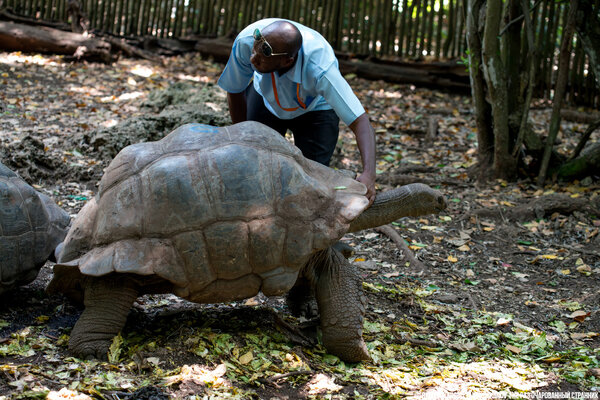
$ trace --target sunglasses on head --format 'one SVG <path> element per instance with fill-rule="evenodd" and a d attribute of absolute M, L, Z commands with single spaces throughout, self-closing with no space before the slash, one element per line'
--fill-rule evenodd
<path fill-rule="evenodd" d="M 289 53 L 273 53 L 273 50 L 270 44 L 269 44 L 261 33 L 259 29 L 258 28 L 254 30 L 253 36 L 255 41 L 260 42 L 262 43 L 261 48 L 261 50 L 264 56 L 268 57 L 282 55 L 286 55 Z"/>

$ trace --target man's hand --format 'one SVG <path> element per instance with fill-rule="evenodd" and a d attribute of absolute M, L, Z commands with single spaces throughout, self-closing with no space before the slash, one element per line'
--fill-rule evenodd
<path fill-rule="evenodd" d="M 230 116 L 234 124 L 244 121 L 246 121 L 246 114 L 247 106 L 246 101 L 245 92 L 237 93 L 228 93 L 227 94 Z"/>
<path fill-rule="evenodd" d="M 372 204 L 375 199 L 376 192 L 375 187 L 375 176 L 371 174 L 367 174 L 363 173 L 357 177 L 357 180 L 362 183 L 367 187 L 367 191 L 366 196 L 368 198 L 369 202 L 369 206 Z"/>
<path fill-rule="evenodd" d="M 356 179 L 367 187 L 367 193 L 366 195 L 369 200 L 369 205 L 371 205 L 375 198 L 375 173 L 376 169 L 375 160 L 375 140 L 374 131 L 371 125 L 367 114 L 365 113 L 360 116 L 349 126 L 356 136 L 358 147 L 361 154 L 363 169 L 363 173 Z"/>

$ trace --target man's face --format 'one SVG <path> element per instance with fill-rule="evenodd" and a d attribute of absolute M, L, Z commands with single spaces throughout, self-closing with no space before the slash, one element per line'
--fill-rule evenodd
<path fill-rule="evenodd" d="M 251 63 L 254 67 L 257 72 L 265 74 L 277 71 L 284 67 L 284 63 L 289 57 L 286 55 L 273 55 L 268 57 L 264 54 L 262 45 L 262 41 L 256 40 L 255 39 L 250 60 Z"/>

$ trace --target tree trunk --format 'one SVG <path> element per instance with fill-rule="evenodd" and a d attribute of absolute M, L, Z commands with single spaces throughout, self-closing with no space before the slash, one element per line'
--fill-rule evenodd
<path fill-rule="evenodd" d="M 471 91 L 475 109 L 475 120 L 477 129 L 478 147 L 478 162 L 479 180 L 486 180 L 491 177 L 489 173 L 493 164 L 493 155 L 494 141 L 492 127 L 492 123 L 491 108 L 485 97 L 485 83 L 481 66 L 482 52 L 480 22 L 479 18 L 484 0 L 469 0 L 467 14 L 467 40 L 469 48 L 469 71 L 471 86 Z"/>
<path fill-rule="evenodd" d="M 529 50 L 528 62 L 529 70 L 525 80 L 527 85 L 525 99 L 522 105 L 522 113 L 516 143 L 513 150 L 513 156 L 518 157 L 518 153 L 524 140 L 527 127 L 530 106 L 533 95 L 534 84 L 535 80 L 535 70 L 537 61 L 537 49 L 535 49 L 533 24 L 529 15 L 529 0 L 521 0 L 521 5 L 524 17 L 527 41 L 527 47 Z"/>
<path fill-rule="evenodd" d="M 509 0 L 506 5 L 506 13 L 508 21 L 519 21 L 510 25 L 502 37 L 503 50 L 502 52 L 506 67 L 507 85 L 507 92 L 508 98 L 512 100 L 508 103 L 509 115 L 517 114 L 518 118 L 514 119 L 520 120 L 522 101 L 520 94 L 520 87 L 522 70 L 521 41 L 522 24 L 518 18 L 522 16 L 521 9 L 520 0 Z M 525 12 L 529 11 L 528 7 Z"/>
<path fill-rule="evenodd" d="M 583 44 L 584 49 L 589 58 L 590 66 L 596 79 L 596 84 L 600 89 L 600 5 L 592 0 L 580 0 L 580 6 L 576 18 L 576 27 L 579 38 Z"/>
<path fill-rule="evenodd" d="M 552 150 L 560 125 L 560 113 L 567 85 L 573 33 L 575 29 L 575 17 L 578 6 L 578 0 L 571 0 L 566 26 L 564 30 L 560 51 L 557 82 L 556 81 L 552 113 L 548 136 L 538 177 L 537 184 L 541 187 L 545 181 Z"/>
<path fill-rule="evenodd" d="M 494 138 L 494 153 L 493 172 L 495 177 L 510 180 L 516 176 L 517 166 L 516 159 L 510 154 L 510 135 L 508 123 L 508 100 L 506 72 L 500 54 L 500 49 L 498 37 L 502 12 L 502 0 L 487 0 L 486 19 L 482 49 L 483 67 L 492 107 Z"/>

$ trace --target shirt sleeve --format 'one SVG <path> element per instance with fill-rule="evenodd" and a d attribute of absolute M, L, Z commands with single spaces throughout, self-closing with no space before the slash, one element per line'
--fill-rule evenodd
<path fill-rule="evenodd" d="M 253 40 L 249 41 L 248 38 L 238 36 L 234 42 L 230 56 L 225 68 L 218 81 L 218 85 L 227 92 L 234 93 L 239 93 L 245 90 L 249 84 L 252 78 L 254 72 L 250 62 Z"/>
<path fill-rule="evenodd" d="M 325 71 L 318 79 L 316 86 L 317 91 L 335 111 L 338 116 L 346 125 L 350 125 L 356 118 L 365 113 L 364 108 L 348 83 L 343 77 L 337 67 L 333 66 Z"/>

